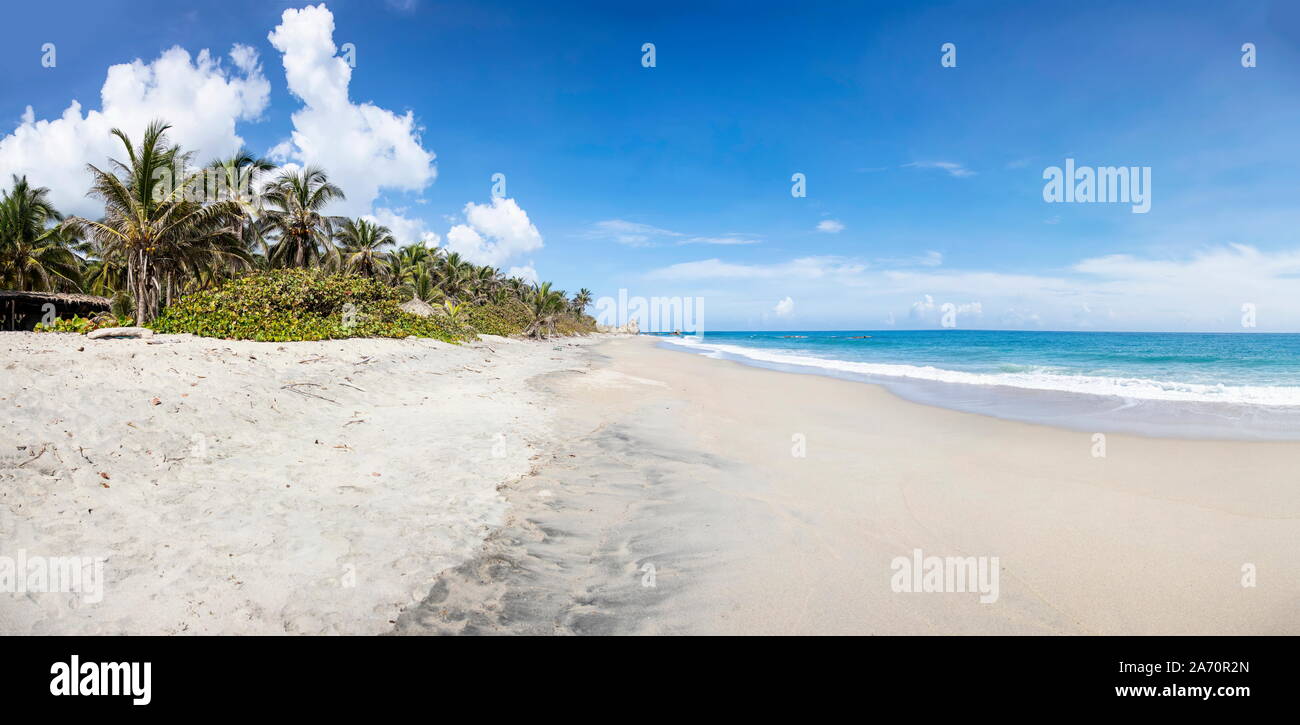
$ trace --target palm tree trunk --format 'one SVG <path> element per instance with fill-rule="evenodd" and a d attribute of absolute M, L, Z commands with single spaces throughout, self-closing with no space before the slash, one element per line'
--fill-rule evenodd
<path fill-rule="evenodd" d="M 158 291 L 156 281 L 152 279 L 150 261 L 146 252 L 142 249 L 135 251 L 131 256 L 129 265 L 130 287 L 135 298 L 135 324 L 144 325 L 153 320 L 157 314 Z"/>

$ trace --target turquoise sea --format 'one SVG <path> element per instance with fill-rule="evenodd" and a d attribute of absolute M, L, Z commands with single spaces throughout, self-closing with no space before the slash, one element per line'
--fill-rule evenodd
<path fill-rule="evenodd" d="M 685 337 L 663 336 L 665 346 L 738 362 L 792 372 L 813 373 L 882 384 L 904 397 L 932 404 L 1013 419 L 1056 424 L 1086 430 L 1118 430 L 1155 435 L 1203 437 L 1300 439 L 1300 334 L 1210 333 L 1042 332 L 959 330 L 888 331 L 715 332 Z"/>

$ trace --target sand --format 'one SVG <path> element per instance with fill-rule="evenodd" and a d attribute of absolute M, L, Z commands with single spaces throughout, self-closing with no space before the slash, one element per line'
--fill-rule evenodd
<path fill-rule="evenodd" d="M 0 333 L 0 556 L 104 557 L 104 597 L 97 604 L 76 593 L 0 593 L 0 633 L 204 634 L 379 633 L 389 630 L 403 608 L 425 597 L 439 572 L 470 558 L 508 508 L 495 487 L 529 472 L 532 458 L 553 436 L 543 398 L 525 384 L 533 376 L 566 366 L 575 342 L 535 343 L 489 338 L 475 345 L 455 346 L 427 340 L 363 340 L 278 344 L 161 336 L 151 340 L 90 341 L 75 335 Z"/>
<path fill-rule="evenodd" d="M 1300 487 L 1295 486 L 1296 443 L 1217 442 L 1108 434 L 1102 458 L 1091 433 L 1018 423 L 907 402 L 874 385 L 760 369 L 658 348 L 653 339 L 604 336 L 541 343 L 495 339 L 461 348 L 428 341 L 359 340 L 278 345 L 160 337 L 156 344 L 15 333 L 0 336 L 0 556 L 18 549 L 46 555 L 106 556 L 105 597 L 93 605 L 71 594 L 0 594 L 0 633 L 780 634 L 1206 634 L 1297 633 L 1300 596 Z M 920 549 L 925 556 L 997 558 L 997 601 L 981 603 L 978 591 L 896 592 L 895 563 Z"/>
<path fill-rule="evenodd" d="M 400 619 L 398 631 L 410 633 L 829 634 L 1195 634 L 1297 633 L 1300 596 L 1300 488 L 1294 483 L 1298 444 L 1155 439 L 1109 434 L 1103 458 L 1091 434 L 1012 422 L 907 402 L 874 385 L 772 371 L 658 348 L 650 338 L 613 340 L 592 349 L 591 372 L 550 374 L 546 387 L 570 406 L 559 422 L 571 440 L 570 451 L 548 457 L 535 473 L 504 488 L 512 513 L 476 559 L 441 577 L 431 596 Z M 977 592 L 897 592 L 893 562 L 919 549 L 925 556 L 998 558 L 999 597 L 985 605 Z M 806 456 L 796 457 L 796 435 L 803 435 Z"/>

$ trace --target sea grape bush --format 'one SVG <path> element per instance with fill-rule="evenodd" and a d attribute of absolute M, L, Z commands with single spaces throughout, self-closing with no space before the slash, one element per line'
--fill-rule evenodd
<path fill-rule="evenodd" d="M 456 342 L 477 338 L 472 327 L 437 316 L 422 317 L 400 310 L 401 292 L 365 276 L 334 274 L 312 269 L 287 269 L 256 274 L 231 280 L 219 287 L 194 293 L 165 308 L 149 326 L 158 333 L 189 333 L 205 337 L 280 342 L 369 337 L 405 338 L 413 336 Z"/>

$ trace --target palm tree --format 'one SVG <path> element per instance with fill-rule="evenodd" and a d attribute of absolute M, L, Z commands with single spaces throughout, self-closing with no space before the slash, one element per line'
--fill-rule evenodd
<path fill-rule="evenodd" d="M 389 254 L 380 248 L 395 243 L 390 228 L 362 219 L 344 220 L 334 239 L 339 243 L 339 265 L 344 272 L 361 274 L 373 278 L 388 274 L 390 266 Z"/>
<path fill-rule="evenodd" d="M 477 303 L 484 303 L 495 297 L 496 293 L 503 283 L 503 278 L 499 269 L 487 265 L 475 269 L 473 284 L 473 300 Z"/>
<path fill-rule="evenodd" d="M 0 195 L 0 286 L 19 290 L 48 291 L 79 288 L 81 260 L 73 253 L 71 240 L 57 224 L 64 219 L 48 199 L 49 189 L 42 187 L 31 187 L 26 178 L 14 175 L 12 189 Z"/>
<path fill-rule="evenodd" d="M 267 207 L 262 216 L 263 230 L 277 233 L 278 239 L 267 257 L 273 266 L 305 267 L 327 260 L 332 252 L 333 228 L 341 219 L 322 214 L 322 210 L 332 201 L 346 199 L 343 190 L 329 182 L 326 173 L 317 167 L 308 167 L 298 171 L 286 171 L 269 187 L 264 196 Z"/>
<path fill-rule="evenodd" d="M 463 317 L 463 311 L 468 303 L 462 302 L 454 305 L 450 300 L 444 300 L 442 311 L 448 320 L 454 324 L 459 323 Z"/>
<path fill-rule="evenodd" d="M 433 267 L 436 285 L 444 295 L 457 301 L 462 301 L 473 297 L 474 279 L 474 266 L 455 252 L 451 252 L 440 258 Z"/>
<path fill-rule="evenodd" d="M 82 274 L 83 290 L 95 295 L 109 297 L 126 287 L 126 272 L 120 258 L 114 258 L 102 250 L 98 244 L 87 244 L 83 252 L 87 259 Z"/>
<path fill-rule="evenodd" d="M 247 258 L 233 224 L 240 211 L 232 201 L 202 202 L 202 193 L 194 193 L 202 183 L 203 172 L 183 172 L 189 156 L 167 142 L 168 124 L 158 120 L 148 125 L 138 148 L 120 129 L 112 129 L 127 151 L 127 163 L 113 160 L 114 173 L 87 165 L 94 179 L 90 194 L 104 203 L 105 215 L 96 222 L 79 217 L 68 218 L 64 226 L 73 233 L 84 234 L 102 251 L 104 258 L 124 261 L 127 290 L 134 304 L 137 324 L 149 323 L 173 296 L 182 292 L 203 268 L 227 266 L 233 259 Z"/>
<path fill-rule="evenodd" d="M 577 315 L 581 315 L 592 302 L 593 296 L 590 290 L 586 288 L 582 288 L 578 293 L 574 295 L 572 302 L 572 310 Z"/>
<path fill-rule="evenodd" d="M 431 303 L 444 294 L 436 285 L 433 276 L 427 268 L 421 267 L 414 270 L 407 280 L 399 286 L 400 290 L 414 299 L 418 299 L 426 303 Z"/>
<path fill-rule="evenodd" d="M 260 176 L 277 168 L 269 161 L 254 156 L 242 150 L 229 157 L 212 161 L 207 168 L 206 179 L 209 199 L 231 201 L 237 204 L 241 212 L 235 224 L 236 231 L 242 242 L 250 252 L 266 254 L 265 243 L 260 233 L 258 222 L 263 206 L 262 196 L 259 192 Z"/>
<path fill-rule="evenodd" d="M 389 278 L 392 283 L 399 286 L 403 286 L 412 282 L 418 273 L 427 272 L 425 266 L 437 256 L 437 249 L 431 249 L 422 243 L 414 243 L 400 247 L 390 256 Z"/>
<path fill-rule="evenodd" d="M 525 335 L 537 338 L 545 337 L 547 332 L 554 333 L 556 323 L 559 317 L 568 307 L 568 303 L 562 292 L 552 291 L 550 282 L 546 282 L 533 288 L 528 299 L 533 320 L 524 331 Z"/>

